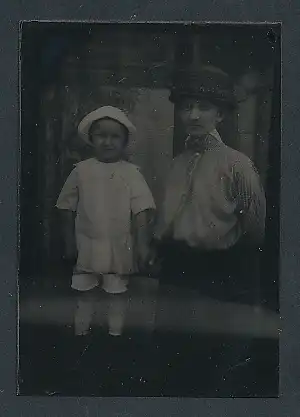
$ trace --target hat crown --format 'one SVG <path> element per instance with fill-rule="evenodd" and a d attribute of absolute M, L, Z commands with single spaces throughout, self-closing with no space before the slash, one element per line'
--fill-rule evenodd
<path fill-rule="evenodd" d="M 225 104 L 234 104 L 234 90 L 232 81 L 228 75 L 218 68 L 210 67 L 201 67 L 198 71 L 194 69 L 192 70 L 179 70 L 174 74 L 173 85 L 171 88 L 171 100 L 174 101 L 182 96 L 196 96 L 223 102 Z"/>
<path fill-rule="evenodd" d="M 107 115 L 112 116 L 112 115 L 116 116 L 127 117 L 125 113 L 125 112 L 118 108 L 110 105 L 106 105 L 98 108 L 92 112 L 90 113 L 94 113 L 100 115 L 98 116 Z"/>
<path fill-rule="evenodd" d="M 128 118 L 127 115 L 120 109 L 109 105 L 107 106 L 103 106 L 91 112 L 84 117 L 79 124 L 78 129 L 79 134 L 85 142 L 89 143 L 89 131 L 91 126 L 95 121 L 100 120 L 105 118 L 109 118 L 115 120 L 125 126 L 130 134 L 135 132 L 136 128 Z"/>

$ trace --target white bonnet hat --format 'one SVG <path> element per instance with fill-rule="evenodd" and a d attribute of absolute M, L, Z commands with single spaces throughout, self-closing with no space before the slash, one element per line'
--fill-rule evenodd
<path fill-rule="evenodd" d="M 137 130 L 128 118 L 123 111 L 115 107 L 109 106 L 103 106 L 88 114 L 82 119 L 78 127 L 78 132 L 80 137 L 86 142 L 90 145 L 89 135 L 89 131 L 91 126 L 94 121 L 106 118 L 109 118 L 115 120 L 121 124 L 126 127 L 130 135 Z"/>

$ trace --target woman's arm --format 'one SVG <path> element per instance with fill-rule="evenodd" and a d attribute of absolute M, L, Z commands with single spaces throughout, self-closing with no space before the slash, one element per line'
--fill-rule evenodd
<path fill-rule="evenodd" d="M 256 246 L 260 245 L 264 242 L 265 230 L 266 204 L 265 194 L 258 174 L 251 161 L 249 160 L 242 164 L 240 163 L 234 167 L 233 183 L 235 200 L 237 204 L 237 214 L 242 228 L 244 241 Z"/>

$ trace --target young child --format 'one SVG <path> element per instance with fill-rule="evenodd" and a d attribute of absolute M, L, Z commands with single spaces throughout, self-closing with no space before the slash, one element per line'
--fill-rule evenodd
<path fill-rule="evenodd" d="M 81 138 L 93 147 L 95 157 L 78 163 L 67 179 L 59 196 L 56 207 L 62 212 L 65 247 L 65 255 L 68 260 L 76 262 L 72 280 L 72 288 L 79 291 L 89 292 L 101 284 L 105 291 L 111 293 L 121 293 L 127 290 L 127 277 L 138 271 L 133 248 L 137 250 L 138 267 L 142 269 L 147 262 L 149 254 L 149 213 L 156 208 L 150 189 L 136 166 L 124 160 L 124 152 L 128 143 L 129 137 L 136 129 L 124 113 L 119 109 L 109 106 L 104 106 L 88 114 L 79 124 L 78 131 Z M 85 321 L 86 325 L 81 325 L 86 328 L 91 314 L 88 307 Z M 136 229 L 136 242 L 133 235 L 133 221 Z M 84 334 L 88 329 L 80 329 L 77 334 Z"/>

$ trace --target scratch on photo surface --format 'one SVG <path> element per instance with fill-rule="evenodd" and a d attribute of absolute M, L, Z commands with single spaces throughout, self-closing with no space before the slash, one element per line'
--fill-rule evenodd
<path fill-rule="evenodd" d="M 91 342 L 89 343 L 87 343 L 85 347 L 81 353 L 80 352 L 80 356 L 79 358 L 76 362 L 75 367 L 72 369 L 74 369 L 78 366 L 79 366 L 81 358 L 82 358 L 90 346 Z"/>
<path fill-rule="evenodd" d="M 50 391 L 45 391 L 45 394 L 49 396 L 53 396 L 57 394 L 59 393 L 57 391 L 53 391 L 49 392 Z"/>
<path fill-rule="evenodd" d="M 237 364 L 230 367 L 229 366 L 228 370 L 236 369 L 235 368 L 247 365 L 251 359 L 252 358 L 249 358 L 245 359 L 245 360 L 238 363 Z"/>
<path fill-rule="evenodd" d="M 130 17 L 130 21 L 133 20 L 135 20 L 137 17 L 137 13 L 133 13 Z"/>

